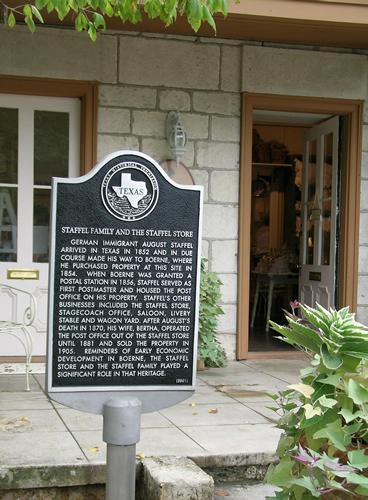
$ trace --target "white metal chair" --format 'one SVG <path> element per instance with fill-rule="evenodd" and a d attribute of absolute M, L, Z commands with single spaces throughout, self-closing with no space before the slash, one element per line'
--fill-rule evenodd
<path fill-rule="evenodd" d="M 7 292 L 14 295 L 23 296 L 25 301 L 25 306 L 23 312 L 20 317 L 20 319 L 16 318 L 13 320 L 2 320 L 0 315 L 0 335 L 4 333 L 15 337 L 22 345 L 24 349 L 26 361 L 26 390 L 30 391 L 29 378 L 29 371 L 32 358 L 33 344 L 32 334 L 29 328 L 34 328 L 33 323 L 36 316 L 37 304 L 35 297 L 29 292 L 13 286 L 2 284 L 0 282 L 0 293 Z"/>

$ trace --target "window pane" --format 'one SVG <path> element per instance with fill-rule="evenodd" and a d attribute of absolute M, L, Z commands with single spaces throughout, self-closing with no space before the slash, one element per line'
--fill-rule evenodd
<path fill-rule="evenodd" d="M 309 142 L 309 146 L 308 169 L 308 180 L 307 178 L 308 186 L 308 197 L 307 202 L 313 202 L 315 197 L 316 187 L 316 140 Z"/>
<path fill-rule="evenodd" d="M 50 185 L 52 176 L 63 177 L 68 177 L 69 139 L 69 114 L 60 112 L 39 111 L 35 111 L 34 120 L 35 131 L 34 142 L 34 185 Z"/>
<path fill-rule="evenodd" d="M 331 219 L 332 203 L 331 194 L 332 178 L 333 170 L 332 172 L 333 142 L 333 134 L 331 133 L 324 136 L 324 145 L 323 182 L 322 225 L 322 239 L 321 241 L 322 245 L 321 252 L 323 265 L 329 265 L 330 263 L 331 228 Z"/>
<path fill-rule="evenodd" d="M 48 189 L 34 189 L 34 217 L 33 240 L 33 262 L 48 262 L 49 250 L 49 229 L 50 207 L 50 197 L 51 191 Z"/>
<path fill-rule="evenodd" d="M 11 183 L 16 184 L 18 180 L 17 166 L 18 162 L 18 109 L 0 108 L 0 183 Z"/>
<path fill-rule="evenodd" d="M 17 260 L 17 188 L 8 188 L 0 187 L 0 261 L 13 262 Z"/>

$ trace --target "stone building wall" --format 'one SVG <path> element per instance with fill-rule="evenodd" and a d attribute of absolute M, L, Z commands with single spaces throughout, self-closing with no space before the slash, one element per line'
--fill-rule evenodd
<path fill-rule="evenodd" d="M 235 350 L 237 295 L 237 270 L 240 133 L 241 91 L 273 94 L 344 98 L 365 100 L 367 96 L 368 72 L 367 56 L 363 53 L 353 53 L 350 49 L 340 50 L 225 40 L 132 33 L 110 32 L 99 36 L 96 43 L 91 43 L 86 35 L 60 29 L 41 29 L 33 36 L 20 26 L 13 30 L 1 26 L 0 73 L 8 75 L 91 80 L 100 82 L 98 122 L 98 159 L 117 149 L 138 149 L 150 155 L 160 162 L 170 156 L 165 137 L 165 124 L 168 111 L 178 110 L 188 136 L 188 142 L 183 161 L 190 170 L 196 182 L 205 186 L 203 242 L 203 254 L 208 256 L 211 269 L 219 273 L 223 283 L 223 305 L 225 313 L 220 322 L 220 338 L 232 358 Z M 360 255 L 359 274 L 359 318 L 368 321 L 368 113 L 365 118 L 363 150 Z"/>

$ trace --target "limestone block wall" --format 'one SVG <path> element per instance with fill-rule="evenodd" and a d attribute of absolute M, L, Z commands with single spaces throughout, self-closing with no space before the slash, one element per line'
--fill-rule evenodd
<path fill-rule="evenodd" d="M 238 194 L 239 188 L 240 126 L 240 91 L 241 47 L 229 42 L 142 35 L 118 35 L 117 82 L 100 85 L 99 99 L 98 152 L 99 159 L 113 150 L 125 148 L 140 149 L 160 162 L 170 156 L 165 134 L 166 114 L 173 109 L 179 111 L 182 123 L 188 135 L 188 141 L 183 161 L 190 170 L 196 183 L 204 186 L 204 204 L 203 255 L 209 258 L 209 268 L 219 273 L 223 284 L 223 306 L 225 314 L 220 321 L 220 337 L 230 356 L 234 358 L 235 348 L 237 285 Z"/>
<path fill-rule="evenodd" d="M 11 30 L 3 26 L 0 29 L 0 72 L 5 75 L 92 80 L 100 83 L 98 121 L 98 159 L 117 149 L 138 149 L 150 155 L 160 162 L 168 158 L 169 152 L 165 137 L 165 122 L 168 111 L 178 110 L 188 135 L 188 142 L 183 161 L 190 170 L 196 182 L 205 188 L 203 243 L 203 254 L 208 256 L 210 268 L 219 273 L 223 283 L 223 305 L 225 313 L 220 322 L 220 338 L 232 358 L 235 352 L 237 299 L 239 172 L 241 91 L 272 94 L 341 98 L 366 100 L 368 87 L 368 60 L 364 51 L 341 50 L 227 40 L 117 32 L 110 32 L 99 36 L 96 43 L 91 43 L 85 34 L 78 34 L 71 30 L 40 28 L 34 36 L 21 26 Z M 361 222 L 359 277 L 359 319 L 368 322 L 368 113 L 366 111 L 363 147 Z"/>

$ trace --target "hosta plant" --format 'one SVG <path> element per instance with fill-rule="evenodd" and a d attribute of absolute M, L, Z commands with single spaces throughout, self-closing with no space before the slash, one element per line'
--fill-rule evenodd
<path fill-rule="evenodd" d="M 270 467 L 266 477 L 267 482 L 278 487 L 278 491 L 273 498 L 297 500 L 311 499 L 318 497 L 333 499 L 368 498 L 368 328 L 356 321 L 353 314 L 346 308 L 339 310 L 327 310 L 318 305 L 315 309 L 301 304 L 299 317 L 294 314 L 295 303 L 292 303 L 293 314 L 286 313 L 287 326 L 271 323 L 274 330 L 281 334 L 284 341 L 305 352 L 311 363 L 300 372 L 301 382 L 290 386 L 273 398 L 277 406 L 273 407 L 280 415 L 278 426 L 283 432 L 279 441 L 277 451 L 279 463 Z"/>
<path fill-rule="evenodd" d="M 225 365 L 226 361 L 226 357 L 224 349 L 217 339 L 216 334 L 219 316 L 224 313 L 220 305 L 221 293 L 221 287 L 222 283 L 216 273 L 207 271 L 207 260 L 203 258 L 201 264 L 200 298 L 199 319 L 198 356 L 206 366 L 213 367 L 221 367 Z"/>

